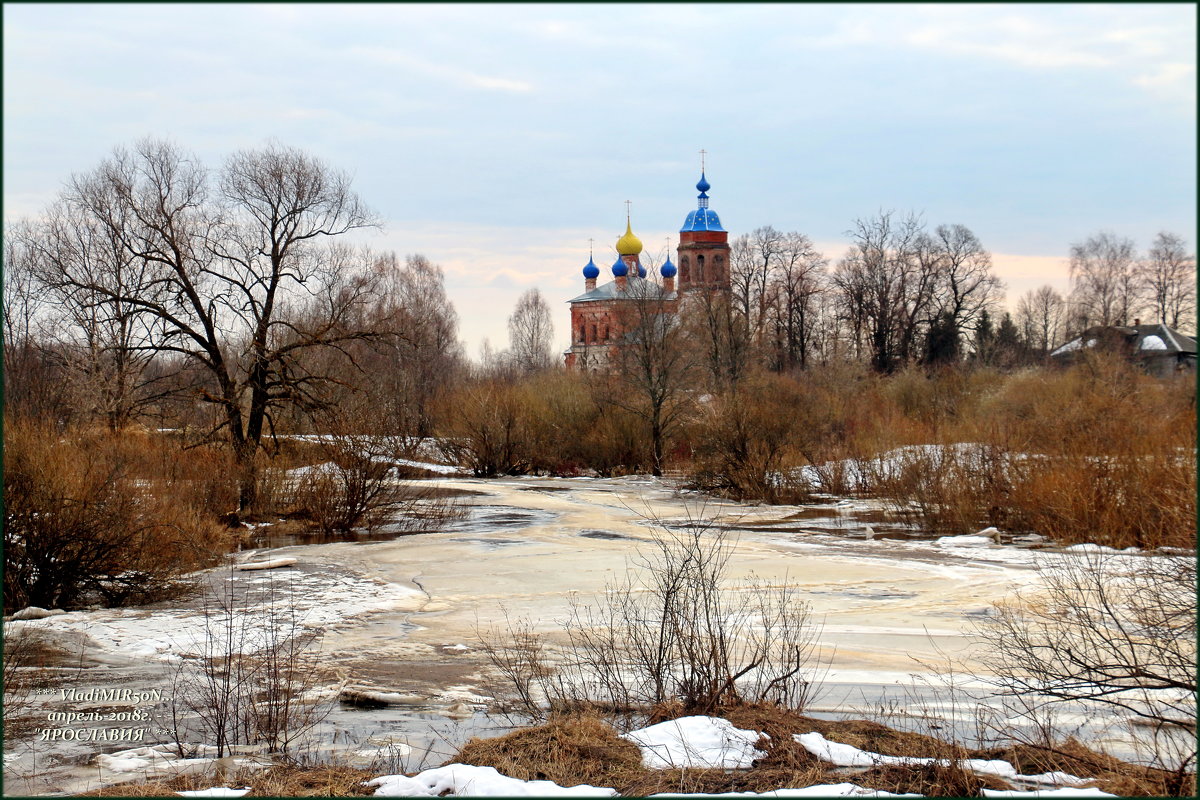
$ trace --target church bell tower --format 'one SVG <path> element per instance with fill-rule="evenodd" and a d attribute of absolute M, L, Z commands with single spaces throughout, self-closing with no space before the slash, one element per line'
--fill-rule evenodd
<path fill-rule="evenodd" d="M 696 187 L 699 192 L 697 208 L 689 213 L 680 231 L 680 239 L 677 251 L 678 265 L 678 290 L 681 294 L 697 289 L 730 291 L 730 247 L 728 243 L 728 232 L 722 227 L 717 214 L 709 206 L 708 190 L 712 187 L 705 177 L 702 161 L 702 175 Z"/>

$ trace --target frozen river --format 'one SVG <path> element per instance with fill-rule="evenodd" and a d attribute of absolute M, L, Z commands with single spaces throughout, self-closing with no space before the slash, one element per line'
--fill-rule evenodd
<path fill-rule="evenodd" d="M 625 572 L 658 526 L 701 516 L 737 539 L 728 569 L 731 580 L 750 575 L 796 589 L 823 626 L 819 650 L 829 669 L 813 712 L 873 714 L 880 706 L 942 708 L 952 699 L 930 672 L 954 662 L 980 675 L 988 668 L 968 637 L 973 619 L 987 613 L 990 604 L 1038 581 L 1037 565 L 1059 554 L 978 539 L 936 540 L 887 521 L 871 503 L 846 500 L 808 506 L 754 506 L 716 501 L 677 491 L 667 482 L 640 476 L 614 479 L 443 479 L 435 482 L 446 490 L 461 491 L 469 513 L 444 531 L 379 541 L 295 545 L 252 554 L 254 558 L 295 558 L 291 568 L 254 572 L 213 571 L 207 578 L 213 586 L 286 587 L 304 624 L 323 633 L 321 650 L 342 681 L 401 696 L 399 704 L 374 711 L 339 705 L 320 733 L 351 751 L 368 739 L 403 740 L 414 750 L 409 764 L 434 763 L 471 735 L 498 729 L 481 711 L 493 693 L 475 632 L 504 624 L 505 617 L 526 618 L 552 639 L 561 632 L 571 594 L 587 599 Z M 80 652 L 73 679 L 83 684 L 160 688 L 173 661 L 195 651 L 203 630 L 196 600 L 186 607 L 77 612 L 28 623 Z M 20 791 L 79 790 L 106 778 L 92 761 L 94 754 L 132 747 L 129 743 L 36 742 L 5 751 L 6 785 Z M 62 697 L 41 698 L 48 711 L 63 705 Z"/>

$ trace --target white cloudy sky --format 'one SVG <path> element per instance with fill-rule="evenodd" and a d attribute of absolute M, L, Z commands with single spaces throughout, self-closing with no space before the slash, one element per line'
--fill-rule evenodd
<path fill-rule="evenodd" d="M 149 135 L 169 138 L 216 166 L 229 152 L 275 139 L 307 149 L 354 175 L 356 188 L 385 221 L 384 231 L 367 237 L 374 248 L 424 254 L 444 267 L 469 353 L 486 337 L 503 346 L 507 316 L 522 289 L 537 285 L 556 310 L 560 344 L 566 345 L 567 300 L 581 289 L 589 237 L 596 238 L 597 264 L 612 263 L 614 240 L 624 231 L 624 200 L 633 200 L 634 229 L 652 251 L 661 251 L 694 205 L 699 149 L 707 150 L 713 207 L 734 235 L 765 224 L 806 233 L 832 257 L 841 255 L 853 220 L 886 209 L 918 211 L 931 224 L 966 223 L 990 249 L 1012 299 L 1046 281 L 1065 291 L 1067 247 L 1101 228 L 1134 238 L 1142 249 L 1164 228 L 1196 240 L 1196 8 L 1193 4 L 1065 5 L 258 5 L 28 5 L 4 5 L 4 216 L 9 220 L 39 212 L 72 173 L 91 169 L 112 147 Z"/>

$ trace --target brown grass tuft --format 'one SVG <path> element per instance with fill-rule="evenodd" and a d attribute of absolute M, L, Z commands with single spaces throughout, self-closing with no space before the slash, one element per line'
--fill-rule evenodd
<path fill-rule="evenodd" d="M 363 782 L 378 776 L 376 771 L 333 765 L 317 766 L 279 766 L 259 771 L 240 771 L 228 777 L 184 775 L 141 782 L 123 783 L 84 793 L 78 796 L 111 797 L 171 797 L 178 791 L 203 789 L 218 785 L 236 788 L 253 787 L 246 797 L 339 797 L 372 795 L 375 789 L 364 786 Z"/>
<path fill-rule="evenodd" d="M 863 787 L 895 793 L 909 793 L 930 796 L 955 797 L 974 797 L 983 796 L 982 789 L 1012 789 L 1006 782 L 993 776 L 980 776 L 952 763 L 947 765 L 932 764 L 923 766 L 882 766 L 872 768 L 852 776 L 853 782 Z"/>
<path fill-rule="evenodd" d="M 614 729 L 597 716 L 589 714 L 573 714 L 553 717 L 544 725 L 518 731 L 496 738 L 470 740 L 451 761 L 493 767 L 502 774 L 523 780 L 550 780 L 564 787 L 585 783 L 597 786 L 617 786 L 638 780 L 645 771 L 638 746 L 619 737 Z"/>

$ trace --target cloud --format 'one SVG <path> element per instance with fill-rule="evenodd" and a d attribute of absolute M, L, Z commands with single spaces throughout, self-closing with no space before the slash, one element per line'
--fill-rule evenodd
<path fill-rule="evenodd" d="M 388 47 L 355 45 L 346 50 L 347 55 L 376 64 L 404 67 L 428 76 L 454 83 L 465 88 L 475 88 L 513 93 L 528 93 L 534 90 L 534 85 L 526 81 L 494 75 L 483 74 L 463 67 L 427 59 L 408 52 Z"/>

